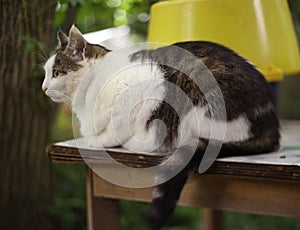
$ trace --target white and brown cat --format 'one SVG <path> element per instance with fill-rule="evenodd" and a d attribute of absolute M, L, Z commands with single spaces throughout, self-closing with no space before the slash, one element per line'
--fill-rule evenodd
<path fill-rule="evenodd" d="M 198 139 L 199 143 L 192 158 L 184 168 L 174 177 L 168 181 L 157 186 L 154 193 L 149 223 L 151 229 L 158 229 L 163 226 L 173 211 L 182 189 L 189 176 L 198 169 L 210 137 L 213 121 L 216 128 L 226 126 L 226 130 L 219 157 L 265 153 L 277 150 L 279 146 L 279 124 L 274 107 L 272 93 L 268 84 L 261 73 L 251 64 L 230 49 L 214 43 L 202 41 L 184 42 L 151 50 L 146 49 L 131 53 L 120 53 L 109 50 L 99 45 L 89 44 L 74 25 L 67 36 L 62 31 L 58 31 L 59 48 L 54 55 L 49 58 L 45 65 L 45 79 L 42 86 L 43 91 L 54 101 L 67 103 L 71 105 L 81 124 L 80 133 L 88 139 L 88 144 L 92 147 L 109 147 L 122 146 L 134 150 L 150 152 L 157 149 L 171 151 L 176 148 L 184 154 L 184 149 L 188 148 L 190 140 Z M 208 82 L 205 68 L 199 64 L 199 60 L 210 70 L 224 99 L 226 114 L 225 118 L 216 114 L 218 103 L 208 103 L 208 97 L 212 102 L 218 90 Z M 191 103 L 179 96 L 177 88 L 183 92 Z M 159 125 L 158 119 L 163 122 L 163 126 Z M 176 164 L 180 164 L 180 159 L 176 159 Z M 186 51 L 178 53 L 178 49 Z"/>

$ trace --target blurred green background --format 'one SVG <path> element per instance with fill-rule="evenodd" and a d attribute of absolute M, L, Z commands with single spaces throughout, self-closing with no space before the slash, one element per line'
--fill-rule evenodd
<path fill-rule="evenodd" d="M 122 25 L 129 25 L 132 32 L 146 38 L 150 6 L 157 1 L 148 0 L 144 1 L 140 0 L 62 0 L 58 2 L 55 15 L 55 32 L 60 26 L 66 33 L 74 22 L 79 29 L 84 33 L 95 31 Z M 48 207 L 48 212 L 51 219 L 57 229 L 71 230 L 86 229 L 86 208 L 85 185 L 85 175 L 86 169 L 84 165 L 51 164 L 51 189 L 50 194 L 51 198 Z M 233 230 L 264 230 L 268 229 L 277 230 L 285 229 L 290 230 L 300 229 L 300 219 L 294 219 L 225 212 L 224 219 L 224 229 Z M 300 76 L 289 76 L 280 84 L 279 109 L 280 118 L 300 118 L 300 89 L 299 91 L 300 80 Z M 146 213 L 149 208 L 148 204 L 126 201 L 122 201 L 121 205 L 122 213 L 122 229 L 130 230 L 135 229 L 147 229 L 143 217 L 143 213 Z M 169 225 L 164 229 L 171 229 L 175 230 L 184 229 L 188 230 L 201 229 L 201 210 L 197 208 L 178 207 Z M 51 142 L 55 142 L 73 138 L 72 125 L 72 115 L 69 109 L 63 105 L 58 110 L 51 133 Z M 300 38 L 300 0 L 290 0 L 289 2 L 298 38 Z"/>

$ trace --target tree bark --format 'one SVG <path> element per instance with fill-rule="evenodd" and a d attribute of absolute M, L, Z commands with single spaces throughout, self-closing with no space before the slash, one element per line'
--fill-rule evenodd
<path fill-rule="evenodd" d="M 41 63 L 40 56 L 48 53 L 52 45 L 53 23 L 56 1 L 40 0 L 0 0 L 1 35 L 0 40 L 0 152 L 0 217 L 1 229 L 50 229 L 51 225 L 47 218 L 45 205 L 47 201 L 49 185 L 49 160 L 45 153 L 45 149 L 49 136 L 49 128 L 52 118 L 53 106 L 43 94 L 41 88 L 43 73 L 42 69 L 37 65 Z"/>

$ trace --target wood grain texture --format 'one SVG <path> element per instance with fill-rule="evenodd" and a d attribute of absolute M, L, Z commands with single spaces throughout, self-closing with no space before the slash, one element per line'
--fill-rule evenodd
<path fill-rule="evenodd" d="M 222 230 L 223 228 L 223 224 L 222 211 L 212 209 L 208 208 L 204 208 L 202 212 L 203 217 L 202 217 L 204 221 L 203 224 L 203 230 Z"/>
<path fill-rule="evenodd" d="M 229 176 L 213 175 L 198 175 L 191 176 L 184 188 L 179 201 L 179 205 L 202 207 L 221 210 L 227 210 L 250 213 L 292 217 L 300 217 L 300 183 L 286 181 L 248 178 L 241 178 Z M 94 174 L 93 173 L 94 189 L 94 196 L 111 199 L 122 199 L 138 201 L 150 202 L 152 198 L 152 188 L 127 188 L 115 185 L 106 181 Z"/>
<path fill-rule="evenodd" d="M 216 161 L 208 170 L 206 174 L 213 174 L 228 175 L 242 177 L 255 177 L 269 179 L 275 179 L 300 181 L 300 167 L 293 165 L 276 165 L 266 164 L 244 163 Z M 54 144 L 48 146 L 47 151 L 53 162 L 60 163 L 83 163 L 84 161 L 81 156 L 80 152 L 84 152 L 86 160 L 93 161 L 97 164 L 111 164 L 114 162 L 98 150 L 79 150 L 74 147 L 68 147 Z M 107 151 L 111 156 L 113 158 L 119 162 L 130 167 L 141 168 L 154 166 L 160 163 L 164 158 L 163 156 L 159 155 L 133 154 L 120 152 L 117 149 L 113 152 Z"/>
<path fill-rule="evenodd" d="M 204 174 L 194 174 L 188 181 L 184 188 L 179 201 L 179 205 L 185 205 L 205 208 L 206 211 L 204 217 L 205 229 L 219 229 L 221 225 L 221 211 L 215 210 L 227 210 L 250 213 L 282 216 L 291 217 L 300 217 L 300 165 L 297 163 L 300 151 L 298 141 L 299 133 L 295 127 L 300 127 L 300 122 L 287 122 L 284 126 L 284 142 L 290 145 L 285 145 L 294 150 L 293 155 L 289 156 L 289 152 L 274 154 L 266 161 L 257 160 L 263 158 L 262 155 L 251 158 L 217 160 L 213 164 Z M 74 145 L 74 141 L 67 141 L 62 143 L 54 144 L 48 146 L 47 151 L 53 162 L 60 163 L 88 163 L 89 167 L 92 164 L 95 168 L 99 167 L 110 170 L 109 172 L 116 173 L 115 170 L 119 170 L 118 173 L 123 173 L 121 169 L 114 168 L 114 160 L 130 167 L 138 168 L 151 167 L 160 163 L 165 157 L 158 155 L 150 155 L 146 153 L 133 153 L 116 148 L 103 150 L 87 149 L 83 146 L 79 149 Z M 88 182 L 87 186 L 88 190 L 89 217 L 90 229 L 93 229 L 95 218 L 91 213 L 102 213 L 101 210 L 106 207 L 111 208 L 114 216 L 105 218 L 117 218 L 119 210 L 116 205 L 118 201 L 123 199 L 128 200 L 150 202 L 152 199 L 152 187 L 148 188 L 134 188 L 122 187 L 108 182 L 89 170 Z M 102 220 L 103 223 L 97 224 L 105 227 L 105 220 Z M 143 180 L 145 180 L 148 175 L 144 175 Z"/>
<path fill-rule="evenodd" d="M 110 230 L 112 229 L 117 230 L 121 229 L 120 208 L 119 201 L 115 199 L 107 199 L 98 196 L 94 196 L 94 187 L 93 174 L 89 168 L 87 171 L 87 204 L 88 230 Z"/>

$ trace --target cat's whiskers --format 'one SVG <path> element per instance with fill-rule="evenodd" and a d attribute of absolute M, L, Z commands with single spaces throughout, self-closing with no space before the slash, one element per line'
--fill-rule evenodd
<path fill-rule="evenodd" d="M 40 61 L 41 60 L 44 64 L 48 59 L 49 58 L 45 52 L 44 50 L 42 55 L 40 52 L 34 51 L 33 50 L 34 55 L 38 57 Z"/>
<path fill-rule="evenodd" d="M 42 71 L 44 71 L 44 63 L 40 63 L 42 64 L 37 64 L 38 68 Z"/>
<path fill-rule="evenodd" d="M 61 91 L 54 89 L 50 90 L 49 88 L 48 93 L 50 96 L 65 97 L 63 98 L 67 99 L 68 102 L 72 102 L 72 98 L 71 98 L 65 94 Z"/>
<path fill-rule="evenodd" d="M 50 56 L 49 55 L 47 51 L 46 53 L 45 47 L 41 46 L 39 50 L 42 52 L 39 52 L 41 53 L 35 52 L 46 60 L 48 60 Z"/>
<path fill-rule="evenodd" d="M 71 98 L 68 96 L 62 93 L 60 94 L 67 99 L 70 103 L 72 102 L 72 98 Z"/>

